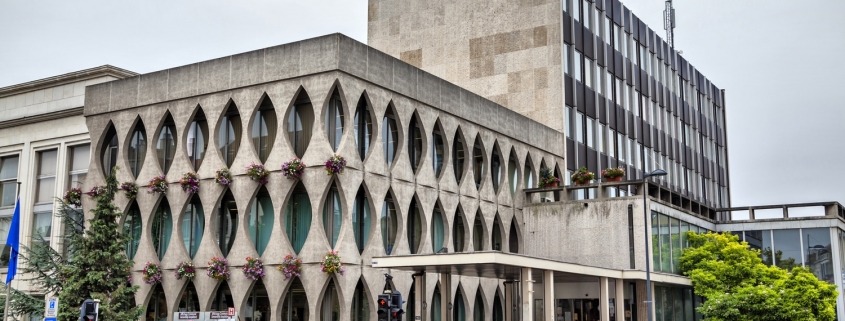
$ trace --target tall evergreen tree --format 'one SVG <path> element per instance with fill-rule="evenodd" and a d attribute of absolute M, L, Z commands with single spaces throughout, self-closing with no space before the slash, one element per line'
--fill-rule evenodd
<path fill-rule="evenodd" d="M 142 310 L 136 305 L 134 295 L 137 289 L 129 283 L 132 263 L 124 253 L 125 237 L 120 231 L 118 222 L 122 213 L 113 203 L 114 196 L 117 190 L 117 181 L 113 173 L 107 178 L 104 192 L 96 197 L 97 206 L 91 211 L 93 217 L 87 221 L 88 225 L 79 237 L 71 237 L 66 240 L 71 251 L 66 263 L 60 267 L 58 275 L 60 282 L 59 299 L 61 306 L 59 313 L 59 321 L 76 321 L 79 316 L 79 307 L 86 298 L 100 299 L 100 320 L 119 321 L 130 321 L 137 320 Z M 111 173 L 118 172 L 114 169 Z"/>

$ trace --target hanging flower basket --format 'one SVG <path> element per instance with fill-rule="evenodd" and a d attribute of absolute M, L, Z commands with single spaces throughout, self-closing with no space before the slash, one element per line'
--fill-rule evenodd
<path fill-rule="evenodd" d="M 560 179 L 554 176 L 552 170 L 548 168 L 541 168 L 540 171 L 539 188 L 553 187 L 557 187 L 559 185 Z"/>
<path fill-rule="evenodd" d="M 227 168 L 223 168 L 223 169 L 218 170 L 215 175 L 215 182 L 220 185 L 223 186 L 229 186 L 232 182 L 232 177 L 230 172 Z"/>
<path fill-rule="evenodd" d="M 196 269 L 191 261 L 186 261 L 188 262 L 183 262 L 178 265 L 175 272 L 177 280 L 181 280 L 181 279 L 185 278 L 189 280 L 193 279 L 196 275 Z"/>
<path fill-rule="evenodd" d="M 265 169 L 264 165 L 260 164 L 256 164 L 252 163 L 246 167 L 247 172 L 247 176 L 252 180 L 257 182 L 262 185 L 266 184 L 268 181 L 269 171 Z"/>
<path fill-rule="evenodd" d="M 576 185 L 582 185 L 587 184 L 591 181 L 596 177 L 594 173 L 586 169 L 586 167 L 581 167 L 576 172 L 572 174 L 571 179 Z"/>
<path fill-rule="evenodd" d="M 87 195 L 93 198 L 94 198 L 106 192 L 106 190 L 104 186 L 95 186 L 91 188 L 90 191 L 85 193 Z"/>
<path fill-rule="evenodd" d="M 180 180 L 179 183 L 183 191 L 192 194 L 199 192 L 199 179 L 196 173 L 192 172 L 188 172 L 184 174 Z"/>
<path fill-rule="evenodd" d="M 281 168 L 284 175 L 286 177 L 289 179 L 299 179 L 304 172 L 306 165 L 298 158 L 294 158 L 289 161 L 284 163 Z"/>
<path fill-rule="evenodd" d="M 223 280 L 228 280 L 230 273 L 228 265 L 228 261 L 224 258 L 218 257 L 213 257 L 208 263 L 207 275 L 213 279 L 220 281 Z"/>
<path fill-rule="evenodd" d="M 328 159 L 324 164 L 327 175 L 342 174 L 342 173 L 346 166 L 346 160 L 342 156 L 334 155 Z"/>
<path fill-rule="evenodd" d="M 302 260 L 299 258 L 291 254 L 285 255 L 285 257 L 281 265 L 276 268 L 283 273 L 285 277 L 285 281 L 295 277 L 299 277 L 301 274 L 301 270 Z"/>
<path fill-rule="evenodd" d="M 82 193 L 81 188 L 77 187 L 73 187 L 66 191 L 62 199 L 64 203 L 72 206 L 79 207 L 81 206 L 81 197 Z"/>
<path fill-rule="evenodd" d="M 243 273 L 247 278 L 255 281 L 263 277 L 264 277 L 265 273 L 264 269 L 263 264 L 260 258 L 246 257 L 246 264 L 242 268 Z"/>
<path fill-rule="evenodd" d="M 623 167 L 611 167 L 606 169 L 602 170 L 601 174 L 603 179 L 607 181 L 615 182 L 620 181 L 624 178 L 625 174 L 625 171 Z"/>
<path fill-rule="evenodd" d="M 150 262 L 146 262 L 143 271 L 143 281 L 147 284 L 151 285 L 162 282 L 162 269 L 158 264 Z"/>
<path fill-rule="evenodd" d="M 147 189 L 148 189 L 148 193 L 162 193 L 166 192 L 168 188 L 168 184 L 164 175 L 160 175 L 154 177 L 149 181 Z"/>
<path fill-rule="evenodd" d="M 132 182 L 125 182 L 120 185 L 119 189 L 123 191 L 125 194 L 126 198 L 131 200 L 136 198 L 138 191 L 138 185 Z"/>
<path fill-rule="evenodd" d="M 328 252 L 321 263 L 321 269 L 323 273 L 330 274 L 338 274 L 343 275 L 345 269 L 342 265 L 340 256 L 339 256 L 337 251 L 333 250 Z"/>

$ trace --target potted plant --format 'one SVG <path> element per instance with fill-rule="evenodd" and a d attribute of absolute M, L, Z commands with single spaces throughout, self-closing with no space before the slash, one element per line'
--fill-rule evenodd
<path fill-rule="evenodd" d="M 66 191 L 63 197 L 63 202 L 70 205 L 77 207 L 81 207 L 81 196 L 82 192 L 80 187 L 73 187 Z"/>
<path fill-rule="evenodd" d="M 155 263 L 150 262 L 146 262 L 142 273 L 143 275 L 143 279 L 146 284 L 152 285 L 161 282 L 162 278 L 162 271 L 159 265 Z"/>
<path fill-rule="evenodd" d="M 223 169 L 218 170 L 215 175 L 215 182 L 222 186 L 229 186 L 232 182 L 232 177 L 230 172 L 227 168 L 223 168 Z"/>
<path fill-rule="evenodd" d="M 611 167 L 604 169 L 601 173 L 602 177 L 605 181 L 612 182 L 617 182 L 622 181 L 625 175 L 625 170 L 621 167 Z"/>
<path fill-rule="evenodd" d="M 551 169 L 547 168 L 541 168 L 540 171 L 539 188 L 549 188 L 558 187 L 560 180 L 559 178 L 555 177 Z"/>
<path fill-rule="evenodd" d="M 333 250 L 327 253 L 321 263 L 321 271 L 327 274 L 338 274 L 343 275 L 345 269 L 342 265 L 340 256 L 339 256 L 337 251 Z"/>
<path fill-rule="evenodd" d="M 253 163 L 246 167 L 247 172 L 246 173 L 248 177 L 252 180 L 257 182 L 262 185 L 267 184 L 268 180 L 269 173 L 262 164 L 257 164 Z"/>
<path fill-rule="evenodd" d="M 299 179 L 304 172 L 306 166 L 300 159 L 295 157 L 289 161 L 282 164 L 281 168 L 284 175 L 286 177 L 289 179 Z"/>
<path fill-rule="evenodd" d="M 346 164 L 346 160 L 341 156 L 337 155 L 334 155 L 328 159 L 324 164 L 327 175 L 341 174 L 345 168 Z"/>
<path fill-rule="evenodd" d="M 175 273 L 178 280 L 185 278 L 189 280 L 193 279 L 195 277 L 196 273 L 195 267 L 191 261 L 181 262 L 177 267 Z"/>
<path fill-rule="evenodd" d="M 103 186 L 95 186 L 91 188 L 90 191 L 85 193 L 87 195 L 93 198 L 94 198 L 104 193 L 105 193 L 105 187 Z"/>
<path fill-rule="evenodd" d="M 299 258 L 291 254 L 287 254 L 282 263 L 278 268 L 278 270 L 282 271 L 284 275 L 286 280 L 290 279 L 294 277 L 299 277 L 301 274 L 301 270 L 302 260 Z"/>
<path fill-rule="evenodd" d="M 213 257 L 208 263 L 207 275 L 213 279 L 220 281 L 223 280 L 228 280 L 230 272 L 228 266 L 228 262 L 225 258 L 219 257 Z"/>
<path fill-rule="evenodd" d="M 573 182 L 577 185 L 584 185 L 589 183 L 596 178 L 594 173 L 590 171 L 585 167 L 581 167 L 572 174 L 571 178 Z"/>
<path fill-rule="evenodd" d="M 131 200 L 136 198 L 138 191 L 138 185 L 132 182 L 125 182 L 120 185 L 119 189 L 123 191 L 124 192 L 126 197 Z"/>
<path fill-rule="evenodd" d="M 260 258 L 246 257 L 246 264 L 242 268 L 244 275 L 249 279 L 253 280 L 257 280 L 261 278 L 265 275 L 263 264 Z"/>
<path fill-rule="evenodd" d="M 199 179 L 196 173 L 192 172 L 188 172 L 184 174 L 180 180 L 179 183 L 183 191 L 190 194 L 197 193 L 199 189 Z"/>
<path fill-rule="evenodd" d="M 168 188 L 168 184 L 164 175 L 160 175 L 154 177 L 149 181 L 147 189 L 148 189 L 148 193 L 162 193 L 166 192 Z"/>

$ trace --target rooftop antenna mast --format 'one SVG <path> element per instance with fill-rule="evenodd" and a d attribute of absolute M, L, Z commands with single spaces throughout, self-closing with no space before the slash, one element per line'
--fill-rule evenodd
<path fill-rule="evenodd" d="M 671 48 L 674 48 L 674 39 L 675 17 L 675 11 L 672 4 L 672 0 L 665 0 L 664 21 L 664 29 L 666 30 L 667 36 L 666 40 L 669 44 Z"/>

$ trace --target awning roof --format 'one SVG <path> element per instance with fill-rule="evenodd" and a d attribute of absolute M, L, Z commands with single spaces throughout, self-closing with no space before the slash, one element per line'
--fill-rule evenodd
<path fill-rule="evenodd" d="M 545 270 L 555 271 L 555 280 L 564 282 L 568 280 L 575 281 L 580 281 L 604 277 L 619 279 L 632 279 L 645 280 L 646 272 L 637 270 L 618 270 L 557 261 L 516 254 L 506 253 L 495 251 L 486 252 L 458 253 L 373 257 L 371 263 L 374 268 L 388 268 L 415 272 L 444 273 L 459 275 L 506 279 L 520 279 L 521 268 L 533 268 L 532 272 L 539 276 Z M 651 277 L 653 282 L 687 285 L 691 284 L 688 278 L 677 275 L 652 272 Z"/>

